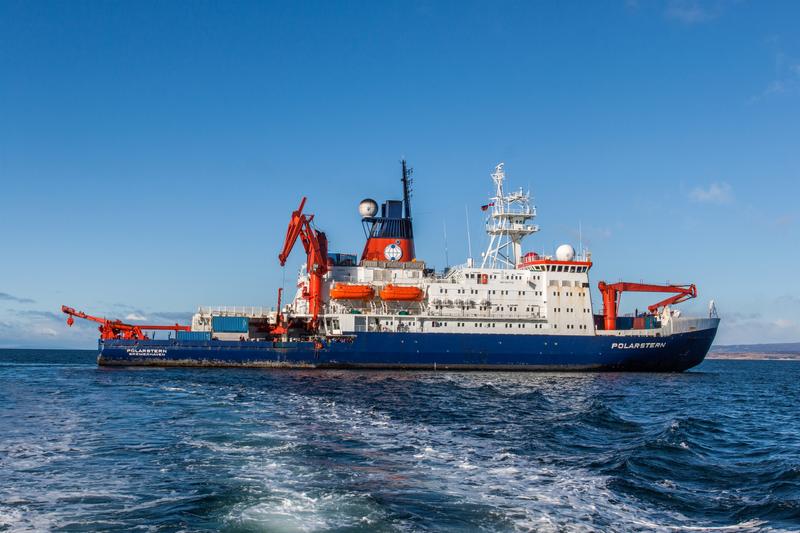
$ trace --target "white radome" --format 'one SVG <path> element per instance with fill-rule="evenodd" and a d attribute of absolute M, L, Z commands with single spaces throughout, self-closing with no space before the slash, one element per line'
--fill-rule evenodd
<path fill-rule="evenodd" d="M 573 247 L 568 244 L 562 244 L 557 248 L 556 253 L 556 259 L 559 261 L 572 261 L 575 257 L 575 251 Z"/>
<path fill-rule="evenodd" d="M 361 201 L 359 205 L 359 212 L 362 217 L 372 217 L 376 215 L 378 210 L 378 206 L 376 201 L 368 198 Z"/>

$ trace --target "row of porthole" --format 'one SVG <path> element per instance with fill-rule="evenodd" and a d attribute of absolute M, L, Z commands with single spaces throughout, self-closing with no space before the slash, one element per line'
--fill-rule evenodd
<path fill-rule="evenodd" d="M 447 326 L 451 324 L 448 322 L 433 322 L 431 327 L 438 327 Z M 455 325 L 457 327 L 466 327 L 466 322 L 456 322 Z M 490 328 L 495 328 L 497 323 L 486 323 L 485 327 Z M 543 324 L 532 324 L 534 329 L 543 329 Z M 504 323 L 504 328 L 513 328 L 514 324 L 512 323 Z M 518 323 L 517 326 L 519 328 L 527 328 L 528 324 L 522 323 Z M 474 327 L 484 327 L 482 323 L 474 323 Z M 557 328 L 557 325 L 552 326 Z"/>

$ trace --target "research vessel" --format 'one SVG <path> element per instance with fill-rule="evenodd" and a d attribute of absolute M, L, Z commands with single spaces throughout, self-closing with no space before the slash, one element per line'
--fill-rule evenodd
<path fill-rule="evenodd" d="M 159 325 L 129 324 L 88 315 L 64 305 L 70 326 L 76 317 L 99 322 L 99 365 L 259 367 L 282 368 L 350 368 L 475 370 L 683 371 L 703 362 L 720 324 L 712 300 L 707 317 L 684 317 L 674 306 L 697 295 L 695 284 L 598 283 L 603 310 L 595 314 L 589 275 L 593 264 L 590 252 L 565 243 L 549 254 L 526 251 L 522 242 L 540 229 L 534 222 L 537 213 L 528 191 L 507 188 L 504 164 L 497 165 L 491 175 L 493 194 L 482 207 L 489 244 L 478 261 L 468 258 L 464 264 L 437 271 L 416 256 L 411 210 L 412 170 L 402 161 L 402 199 L 385 201 L 363 200 L 358 209 L 366 240 L 361 254 L 329 253 L 327 236 L 312 223 L 314 215 L 305 213 L 306 197 L 292 214 L 278 262 L 283 266 L 298 241 L 306 254 L 291 301 L 283 306 L 281 289 L 276 309 L 245 307 L 200 307 L 189 324 Z M 631 316 L 618 313 L 622 293 L 631 292 L 667 293 L 668 297 Z M 167 338 L 153 339 L 153 330 L 167 330 Z"/>

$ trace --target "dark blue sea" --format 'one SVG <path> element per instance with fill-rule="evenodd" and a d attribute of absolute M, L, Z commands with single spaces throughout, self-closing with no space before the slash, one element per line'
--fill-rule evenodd
<path fill-rule="evenodd" d="M 764 361 L 709 361 L 687 374 L 480 373 L 97 368 L 93 351 L 0 351 L 0 530 L 135 531 L 737 531 L 800 530 L 800 362 Z"/>

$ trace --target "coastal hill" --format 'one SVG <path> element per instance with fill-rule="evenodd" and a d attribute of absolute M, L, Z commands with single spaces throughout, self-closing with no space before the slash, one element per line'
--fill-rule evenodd
<path fill-rule="evenodd" d="M 707 357 L 709 359 L 747 359 L 800 360 L 800 342 L 793 343 L 750 344 L 744 345 L 717 345 L 712 347 Z"/>

